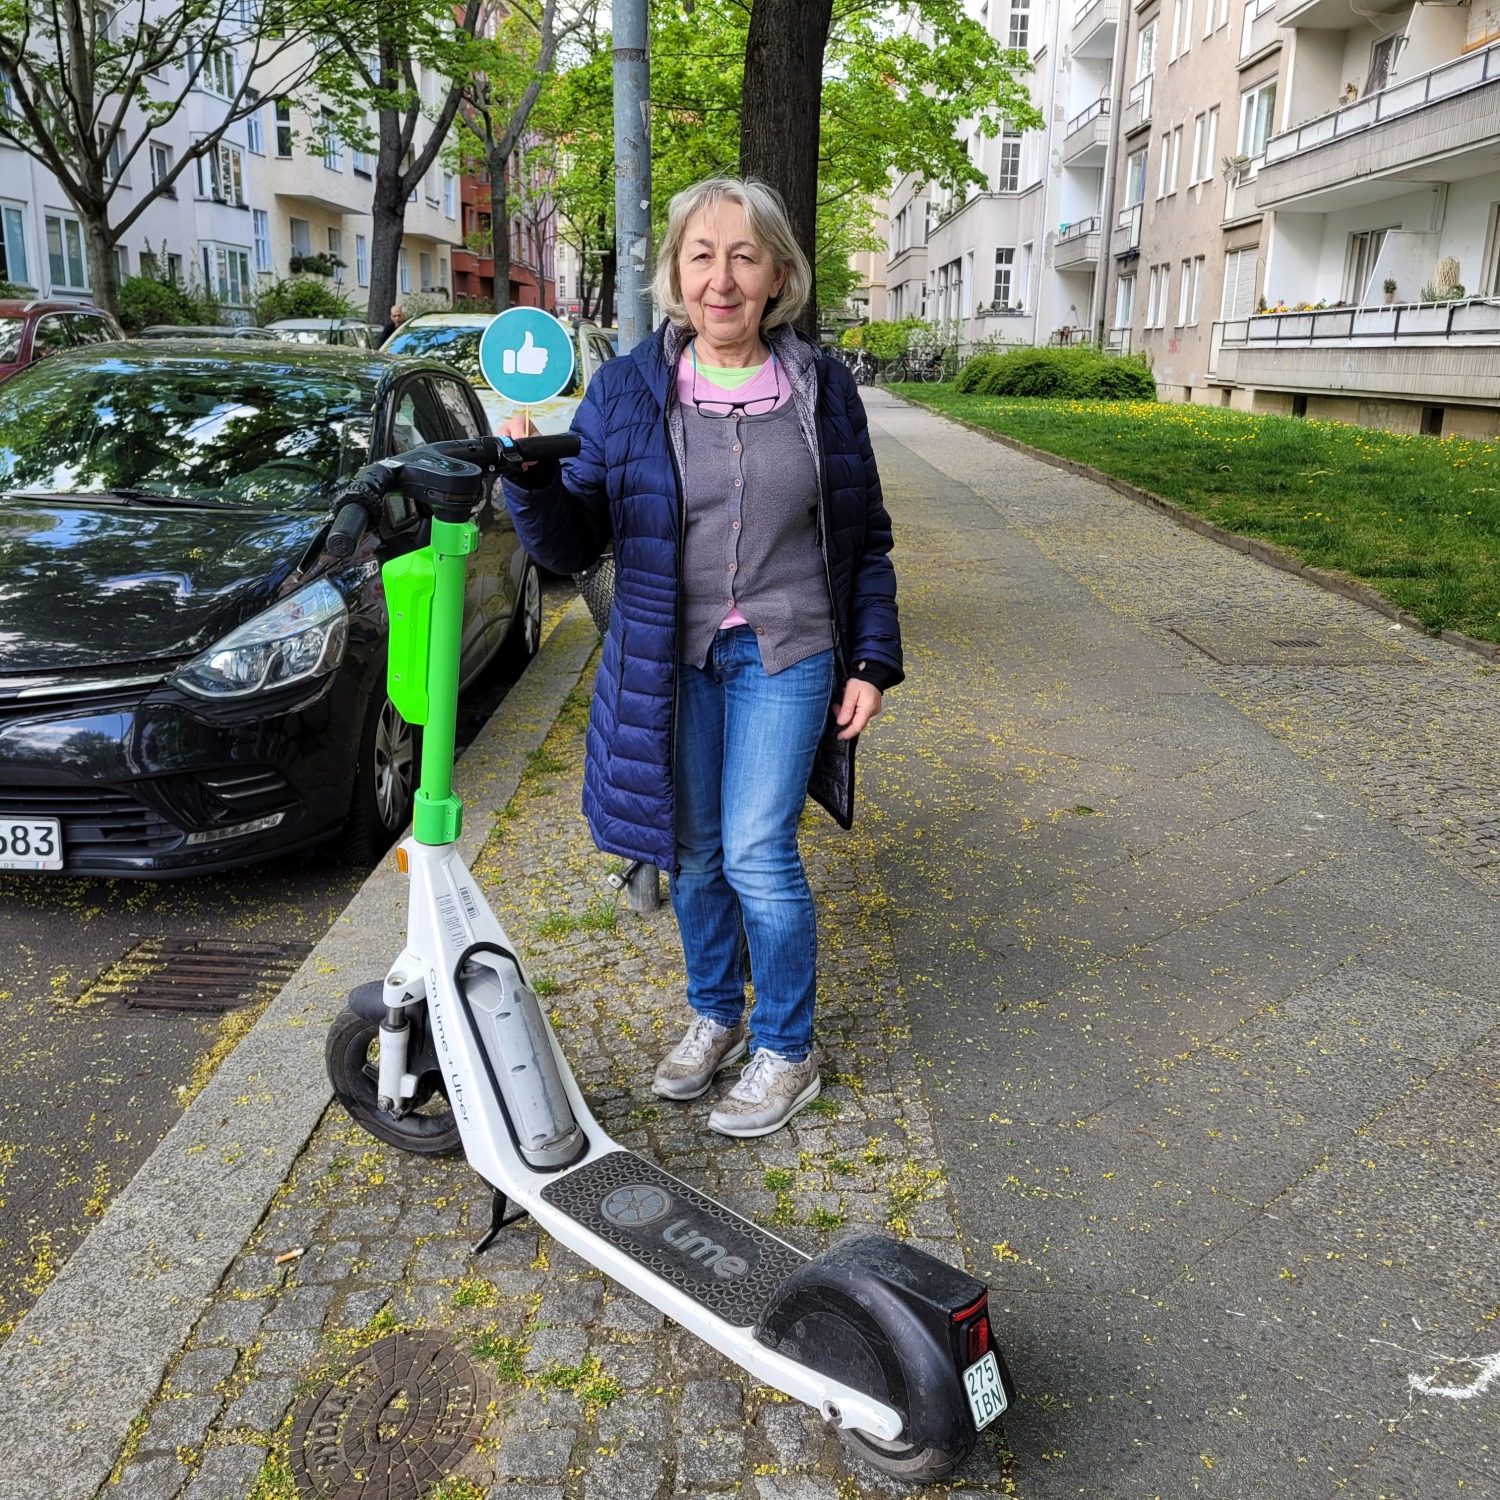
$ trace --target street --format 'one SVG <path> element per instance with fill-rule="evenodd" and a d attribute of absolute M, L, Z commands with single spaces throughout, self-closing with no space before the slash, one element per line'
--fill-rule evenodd
<path fill-rule="evenodd" d="M 166 940 L 212 939 L 255 950 L 274 946 L 288 962 L 300 963 L 360 885 L 366 873 L 311 853 L 223 874 L 162 882 L 90 880 L 0 873 L 0 944 L 9 956 L 0 975 L 0 995 L 12 1030 L 6 1072 L 11 1081 L 0 1110 L 0 1333 L 9 1332 L 171 1125 L 231 1044 L 241 1036 L 280 983 L 254 981 L 263 964 L 250 966 L 253 1004 L 221 1014 L 127 1006 L 118 992 L 123 976 L 114 972 L 129 956 Z M 497 663 L 473 684 L 460 706 L 459 739 L 465 743 L 499 703 L 513 680 Z M 543 604 L 548 624 L 571 597 L 569 586 L 556 581 L 547 587 Z"/>

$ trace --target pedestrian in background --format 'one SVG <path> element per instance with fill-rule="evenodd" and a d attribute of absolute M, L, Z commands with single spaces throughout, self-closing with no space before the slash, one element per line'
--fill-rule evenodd
<path fill-rule="evenodd" d="M 381 329 L 377 347 L 383 346 L 405 320 L 405 314 L 402 305 L 398 303 L 391 306 L 388 320 Z"/>
<path fill-rule="evenodd" d="M 702 1096 L 719 1070 L 751 1053 L 738 1080 L 709 1116 L 709 1127 L 730 1137 L 770 1134 L 820 1092 L 813 1027 L 816 974 L 816 916 L 796 838 L 816 758 L 842 786 L 841 822 L 852 816 L 852 744 L 903 675 L 890 531 L 862 404 L 851 375 L 792 329 L 812 282 L 779 196 L 759 182 L 714 178 L 673 198 L 653 290 L 667 317 L 651 338 L 597 372 L 572 423 L 583 447 L 576 460 L 534 466 L 506 491 L 522 544 L 546 568 L 579 572 L 614 543 L 615 596 L 591 708 L 583 807 L 601 849 L 666 868 L 684 949 L 692 1024 L 655 1071 L 654 1092 L 675 1101 Z M 755 1003 L 746 1028 L 742 930 L 748 945 Z M 515 438 L 534 430 L 517 418 L 504 431 Z"/>

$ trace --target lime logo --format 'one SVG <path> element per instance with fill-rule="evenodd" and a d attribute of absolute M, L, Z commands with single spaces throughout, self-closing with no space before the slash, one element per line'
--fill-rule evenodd
<path fill-rule="evenodd" d="M 695 1232 L 688 1219 L 679 1219 L 662 1231 L 662 1238 L 680 1252 L 710 1267 L 716 1276 L 725 1279 L 742 1276 L 749 1271 L 748 1263 L 741 1257 L 729 1254 L 726 1247 L 716 1243 L 700 1232 Z"/>
<path fill-rule="evenodd" d="M 665 1216 L 671 1208 L 671 1201 L 666 1193 L 648 1184 L 632 1184 L 615 1189 L 606 1196 L 600 1206 L 600 1212 L 610 1222 L 623 1228 L 635 1228 L 650 1224 Z"/>

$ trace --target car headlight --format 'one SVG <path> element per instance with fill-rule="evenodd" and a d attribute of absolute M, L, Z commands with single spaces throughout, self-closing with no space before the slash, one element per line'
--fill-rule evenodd
<path fill-rule="evenodd" d="M 325 580 L 319 580 L 295 593 L 234 630 L 179 669 L 172 675 L 171 682 L 201 697 L 216 699 L 237 698 L 277 689 L 334 670 L 343 659 L 348 633 L 348 612 L 341 594 Z"/>

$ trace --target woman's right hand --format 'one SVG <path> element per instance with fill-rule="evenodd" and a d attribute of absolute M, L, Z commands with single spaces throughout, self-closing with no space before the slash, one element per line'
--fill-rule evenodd
<path fill-rule="evenodd" d="M 518 414 L 512 417 L 498 428 L 497 436 L 518 440 L 538 435 L 539 431 L 527 416 Z M 535 466 L 533 462 L 524 462 L 521 467 L 523 472 Z"/>

